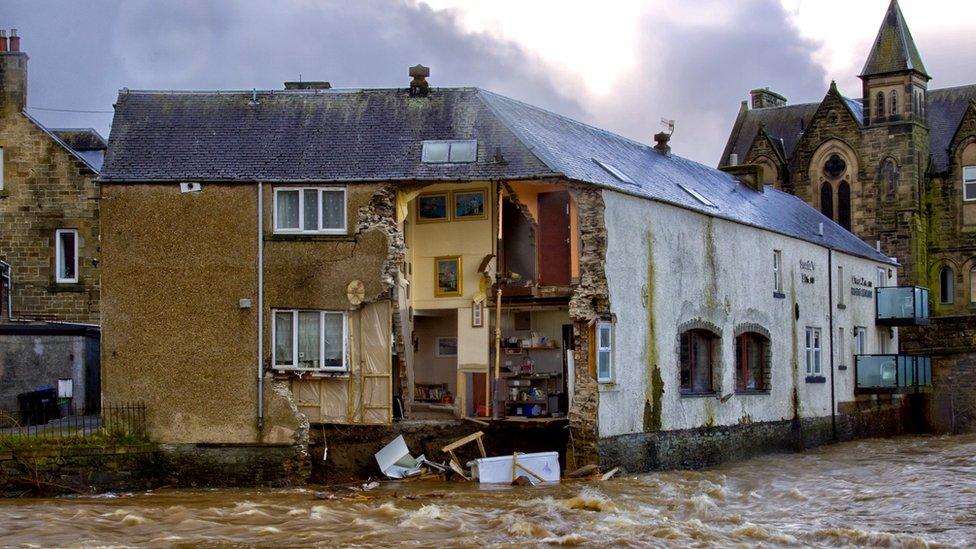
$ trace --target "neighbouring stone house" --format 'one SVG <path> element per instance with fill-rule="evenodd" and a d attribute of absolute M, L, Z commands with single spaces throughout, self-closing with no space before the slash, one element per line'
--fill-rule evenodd
<path fill-rule="evenodd" d="M 284 90 L 168 92 L 121 90 L 100 186 L 103 218 L 103 389 L 106 400 L 147 400 L 151 435 L 172 446 L 293 444 L 320 469 L 376 474 L 372 456 L 395 432 L 405 432 L 417 452 L 437 457 L 436 440 L 456 438 L 487 424 L 490 451 L 528 450 L 567 432 L 567 463 L 620 463 L 633 470 L 701 464 L 757 451 L 854 436 L 877 410 L 900 414 L 902 399 L 874 400 L 877 385 L 856 387 L 850 367 L 857 348 L 834 342 L 832 322 L 857 325 L 859 344 L 897 346 L 897 332 L 876 319 L 874 287 L 895 278 L 898 264 L 795 197 L 763 185 L 752 168 L 718 171 L 673 155 L 663 133 L 653 147 L 481 89 L 429 87 L 426 67 L 416 66 L 408 88 L 334 90 L 326 83 L 286 83 Z M 909 428 L 897 418 L 883 428 Z M 903 373 L 924 367 L 912 361 Z"/>
<path fill-rule="evenodd" d="M 28 55 L 20 49 L 20 39 L 13 30 L 9 38 L 0 30 L 0 410 L 17 410 L 17 395 L 44 386 L 59 387 L 61 396 L 71 396 L 76 407 L 96 408 L 99 404 L 99 285 L 99 206 L 96 179 L 106 147 L 105 141 L 92 129 L 48 129 L 26 113 Z"/>
<path fill-rule="evenodd" d="M 974 421 L 956 422 L 953 416 L 976 417 L 976 391 L 960 389 L 976 384 L 976 267 L 976 84 L 931 90 L 929 75 L 897 1 L 892 0 L 861 72 L 862 88 L 858 98 L 844 97 L 833 83 L 821 102 L 789 105 L 784 97 L 768 89 L 751 90 L 752 109 L 743 101 L 719 165 L 754 164 L 762 165 L 764 182 L 796 195 L 902 264 L 898 284 L 931 289 L 932 328 L 911 328 L 902 339 L 903 349 L 936 357 L 936 393 L 929 419 L 935 428 L 956 430 L 976 425 Z M 940 337 L 941 332 L 954 332 L 964 326 L 963 337 Z M 873 353 L 894 352 L 874 348 Z"/>

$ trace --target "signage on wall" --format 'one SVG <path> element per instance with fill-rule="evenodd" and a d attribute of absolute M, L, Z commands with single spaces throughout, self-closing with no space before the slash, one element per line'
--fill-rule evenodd
<path fill-rule="evenodd" d="M 870 280 L 860 276 L 851 276 L 851 295 L 859 297 L 872 298 L 874 297 L 873 286 L 873 282 Z"/>
<path fill-rule="evenodd" d="M 801 270 L 812 272 L 815 270 L 815 265 L 814 261 L 810 260 L 799 260 L 799 266 Z M 801 273 L 801 282 L 811 284 L 815 283 L 815 277 L 811 274 Z"/>

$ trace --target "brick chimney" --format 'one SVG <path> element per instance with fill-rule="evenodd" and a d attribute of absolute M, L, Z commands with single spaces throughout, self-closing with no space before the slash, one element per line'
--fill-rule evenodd
<path fill-rule="evenodd" d="M 767 87 L 765 88 L 758 88 L 750 91 L 752 107 L 754 109 L 784 106 L 787 104 L 787 100 L 784 96 L 772 91 Z"/>
<path fill-rule="evenodd" d="M 664 132 L 660 132 L 656 134 L 655 133 L 654 137 L 656 144 L 654 147 L 655 150 L 665 155 L 670 154 L 671 148 L 669 142 L 671 134 Z"/>
<path fill-rule="evenodd" d="M 0 116 L 14 112 L 22 112 L 26 106 L 27 90 L 27 65 L 28 57 L 25 53 L 20 51 L 20 38 L 16 33 L 16 29 L 11 29 L 9 41 L 4 34 L 0 40 L 6 48 L 0 50 Z"/>
<path fill-rule="evenodd" d="M 410 95 L 414 97 L 426 97 L 429 92 L 429 85 L 426 79 L 430 74 L 430 68 L 426 67 L 421 64 L 409 68 L 409 74 L 412 78 L 409 87 Z"/>

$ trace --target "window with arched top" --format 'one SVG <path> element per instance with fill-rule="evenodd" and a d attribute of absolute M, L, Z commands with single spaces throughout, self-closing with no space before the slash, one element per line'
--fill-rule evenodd
<path fill-rule="evenodd" d="M 890 93 L 890 116 L 896 116 L 898 113 L 897 102 L 898 104 L 897 91 L 893 90 Z"/>
<path fill-rule="evenodd" d="M 820 212 L 831 219 L 834 219 L 833 210 L 833 190 L 831 184 L 828 182 L 824 182 L 821 187 L 820 200 Z"/>
<path fill-rule="evenodd" d="M 875 108 L 875 119 L 883 119 L 884 115 L 885 101 L 883 92 L 879 91 L 876 95 Z"/>
<path fill-rule="evenodd" d="M 823 172 L 831 179 L 836 179 L 843 175 L 847 168 L 847 164 L 841 156 L 837 154 L 831 154 L 824 164 Z"/>
<path fill-rule="evenodd" d="M 970 302 L 976 303 L 976 264 L 970 270 L 969 276 L 970 290 Z"/>
<path fill-rule="evenodd" d="M 707 394 L 715 392 L 714 371 L 720 340 L 715 334 L 707 330 L 699 329 L 691 329 L 681 333 L 680 338 L 680 391 L 684 394 Z"/>
<path fill-rule="evenodd" d="M 769 339 L 760 333 L 752 332 L 744 332 L 735 338 L 736 375 L 736 391 L 740 392 L 757 391 L 768 391 L 768 379 Z"/>
<path fill-rule="evenodd" d="M 940 304 L 949 304 L 953 303 L 953 272 L 950 266 L 943 266 L 940 271 L 939 278 L 939 288 Z"/>
<path fill-rule="evenodd" d="M 850 185 L 845 181 L 841 181 L 838 186 L 838 213 L 837 222 L 843 227 L 848 230 L 851 230 L 851 200 Z"/>
<path fill-rule="evenodd" d="M 887 158 L 883 164 L 880 173 L 880 182 L 889 197 L 894 196 L 897 190 L 899 175 L 898 169 L 893 159 Z"/>

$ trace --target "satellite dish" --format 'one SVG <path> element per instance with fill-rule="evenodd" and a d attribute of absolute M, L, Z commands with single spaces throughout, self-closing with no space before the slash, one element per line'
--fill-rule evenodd
<path fill-rule="evenodd" d="M 365 295 L 365 288 L 363 282 L 357 279 L 350 282 L 347 287 L 346 292 L 348 301 L 353 305 L 359 305 L 364 301 Z"/>

